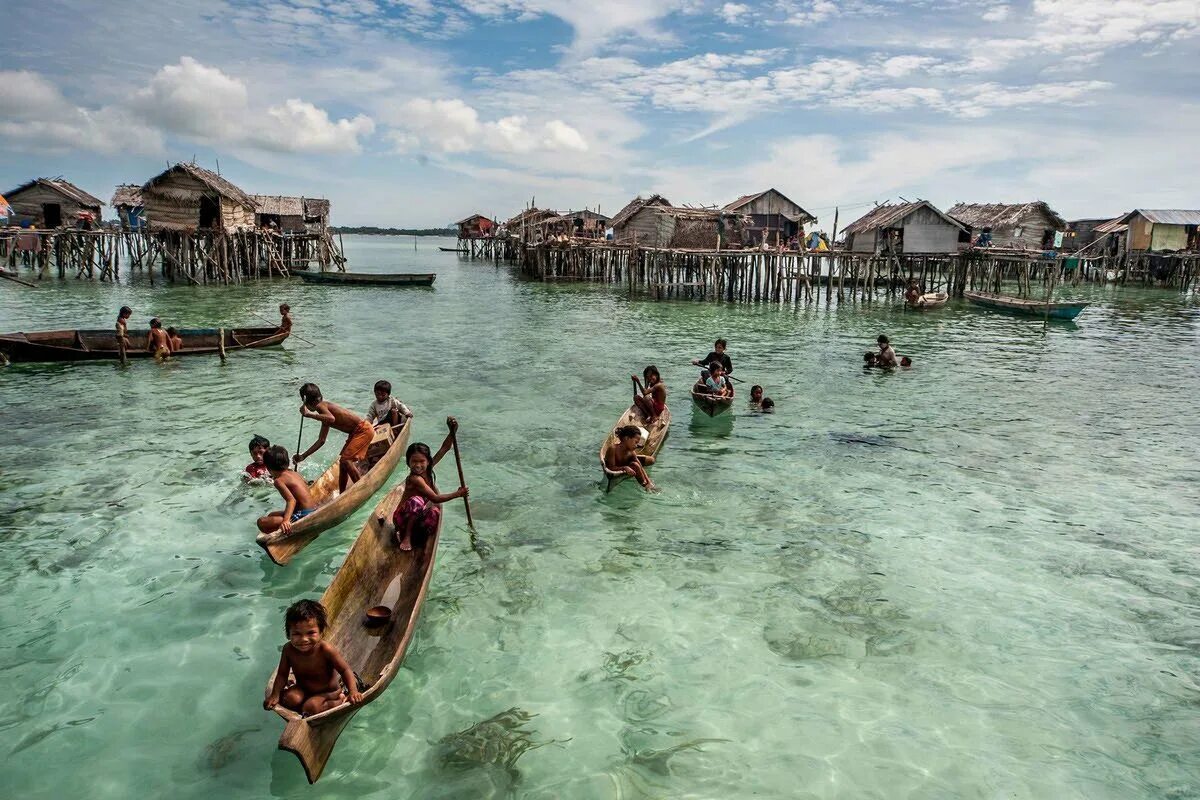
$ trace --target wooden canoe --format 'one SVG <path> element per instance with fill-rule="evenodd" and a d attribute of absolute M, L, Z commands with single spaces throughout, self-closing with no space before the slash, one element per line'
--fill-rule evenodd
<path fill-rule="evenodd" d="M 991 293 L 966 291 L 964 296 L 973 304 L 1010 313 L 1039 317 L 1066 320 L 1073 320 L 1090 304 L 1087 302 L 1048 302 Z"/>
<path fill-rule="evenodd" d="M 467 250 L 460 248 L 439 247 L 438 249 L 443 252 L 447 252 L 464 253 L 468 252 Z"/>
<path fill-rule="evenodd" d="M 12 362 L 60 362 L 106 360 L 120 360 L 115 330 L 77 329 L 0 334 L 0 349 Z M 223 328 L 225 352 L 280 345 L 288 337 L 289 332 L 267 327 Z M 200 329 L 179 329 L 178 333 L 183 340 L 183 347 L 170 356 L 214 355 L 220 352 L 220 328 L 204 328 Z M 128 337 L 133 346 L 125 352 L 128 359 L 152 358 L 153 354 L 144 347 L 149 330 L 129 330 Z"/>
<path fill-rule="evenodd" d="M 256 541 L 276 564 L 286 565 L 292 557 L 323 532 L 341 523 L 373 496 L 403 460 L 412 424 L 411 417 L 388 446 L 387 441 L 391 435 L 391 426 L 382 426 L 376 430 L 376 437 L 368 451 L 368 458 L 358 464 L 364 471 L 362 478 L 351 485 L 345 493 L 339 494 L 340 467 L 337 460 L 310 486 L 310 493 L 318 506 L 317 510 L 295 523 L 290 534 L 284 535 L 279 531 L 258 534 Z M 370 462 L 381 449 L 385 450 L 370 467 Z"/>
<path fill-rule="evenodd" d="M 306 282 L 311 283 L 363 286 L 432 286 L 436 278 L 436 273 L 425 273 L 421 274 L 403 273 L 380 274 L 331 271 L 322 272 L 302 272 L 297 275 Z"/>
<path fill-rule="evenodd" d="M 734 389 L 730 384 L 730 395 L 722 397 L 717 396 L 707 391 L 702 383 L 697 383 L 692 387 L 691 394 L 694 405 L 710 417 L 716 417 L 726 412 L 732 407 L 734 398 Z"/>
<path fill-rule="evenodd" d="M 671 418 L 669 407 L 665 408 L 660 416 L 652 423 L 648 423 L 636 405 L 631 405 L 627 411 L 620 417 L 602 444 L 599 453 L 600 464 L 606 479 L 605 492 L 610 491 L 617 485 L 629 477 L 626 473 L 612 471 L 605 467 L 607 451 L 616 443 L 616 430 L 626 425 L 634 425 L 647 429 L 649 433 L 645 442 L 637 451 L 639 455 L 656 456 L 668 436 Z"/>
<path fill-rule="evenodd" d="M 944 306 L 948 302 L 949 296 L 946 292 L 932 292 L 923 294 L 910 304 L 909 307 L 915 310 L 930 310 Z"/>
<path fill-rule="evenodd" d="M 324 638 L 338 649 L 362 682 L 363 703 L 358 706 L 347 704 L 307 717 L 278 705 L 274 710 L 287 722 L 277 746 L 297 755 L 311 784 L 319 779 L 342 730 L 363 705 L 373 702 L 385 691 L 399 669 L 414 634 L 433 570 L 444 511 L 439 520 L 438 529 L 422 543 L 414 536 L 412 552 L 401 551 L 395 541 L 391 518 L 404 492 L 403 481 L 384 497 L 359 535 L 321 600 L 328 613 L 329 623 Z M 365 611 L 380 604 L 392 609 L 391 621 L 381 628 L 366 628 Z M 272 670 L 267 691 L 275 677 Z"/>

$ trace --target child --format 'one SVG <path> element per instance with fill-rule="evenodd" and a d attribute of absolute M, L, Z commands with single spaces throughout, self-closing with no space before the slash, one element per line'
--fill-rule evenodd
<path fill-rule="evenodd" d="M 704 385 L 710 393 L 723 397 L 729 395 L 729 386 L 724 377 L 724 368 L 720 361 L 713 361 L 709 366 L 709 377 L 705 379 Z"/>
<path fill-rule="evenodd" d="M 640 384 L 636 374 L 631 376 L 634 386 L 633 402 L 639 409 L 647 421 L 651 423 L 658 419 L 666 408 L 667 389 L 656 366 L 650 365 L 644 369 L 643 376 L 645 383 L 644 387 Z"/>
<path fill-rule="evenodd" d="M 296 466 L 325 444 L 330 427 L 347 434 L 348 438 L 339 456 L 339 491 L 344 492 L 351 482 L 358 481 L 363 476 L 356 462 L 366 457 L 368 449 L 374 437 L 374 428 L 367 420 L 340 406 L 324 400 L 318 386 L 310 382 L 300 386 L 300 395 L 303 401 L 300 411 L 300 415 L 323 422 L 317 441 L 307 451 L 294 457 Z"/>
<path fill-rule="evenodd" d="M 876 353 L 872 351 L 868 351 L 864 353 L 864 360 L 863 369 L 869 369 L 878 365 L 877 360 Z"/>
<path fill-rule="evenodd" d="M 123 340 L 124 345 L 127 349 L 131 347 L 131 343 L 128 337 L 128 321 L 132 314 L 132 309 L 127 306 L 122 306 L 119 311 L 118 317 L 116 323 L 116 336 L 119 346 Z"/>
<path fill-rule="evenodd" d="M 288 467 L 289 462 L 287 449 L 280 445 L 274 445 L 265 451 L 263 461 L 274 481 L 274 485 L 286 502 L 283 511 L 273 511 L 257 520 L 258 529 L 264 533 L 271 533 L 277 530 L 286 535 L 291 532 L 292 525 L 315 511 L 316 507 L 311 498 L 308 485 L 298 473 Z"/>
<path fill-rule="evenodd" d="M 403 551 L 411 551 L 413 531 L 419 527 L 424 537 L 436 530 L 441 511 L 440 504 L 470 494 L 466 486 L 444 495 L 438 493 L 433 469 L 453 446 L 453 436 L 458 426 L 457 420 L 450 416 L 448 420 L 450 431 L 436 455 L 431 455 L 428 445 L 421 443 L 411 444 L 406 452 L 406 462 L 411 470 L 405 481 L 403 494 L 392 519 L 399 548 Z"/>
<path fill-rule="evenodd" d="M 405 405 L 391 396 L 392 387 L 389 381 L 381 380 L 374 385 L 375 402 L 369 407 L 367 414 L 368 421 L 374 426 L 389 424 L 398 431 L 400 427 L 413 417 L 413 412 Z"/>
<path fill-rule="evenodd" d="M 616 473 L 624 473 L 634 477 L 642 487 L 649 491 L 656 491 L 657 488 L 650 479 L 644 467 L 653 464 L 656 459 L 652 456 L 639 454 L 637 451 L 642 433 L 638 426 L 626 425 L 616 430 L 617 443 L 606 451 L 604 465 L 606 470 Z"/>
<path fill-rule="evenodd" d="M 911 358 L 907 356 L 903 356 L 900 361 L 900 366 L 903 368 L 911 368 L 913 363 Z"/>
<path fill-rule="evenodd" d="M 169 327 L 167 330 L 168 340 L 171 352 L 175 353 L 181 350 L 183 346 L 183 342 L 182 338 L 178 333 L 177 329 L 173 327 Z"/>
<path fill-rule="evenodd" d="M 300 600 L 288 608 L 285 615 L 285 631 L 289 639 L 282 650 L 277 674 L 264 702 L 264 709 L 271 710 L 281 703 L 284 707 L 305 715 L 310 715 L 334 708 L 347 701 L 354 706 L 363 702 L 356 677 L 348 663 L 333 645 L 322 640 L 328 624 L 326 609 L 318 602 L 311 600 Z M 289 673 L 294 676 L 295 682 L 288 686 Z M 339 688 L 338 679 L 340 675 L 342 688 Z"/>
<path fill-rule="evenodd" d="M 898 362 L 895 351 L 891 346 L 887 336 L 882 334 L 877 337 L 877 343 L 879 347 L 879 352 L 876 359 L 876 365 L 882 367 L 896 367 Z"/>
<path fill-rule="evenodd" d="M 910 305 L 915 305 L 921 296 L 921 292 L 916 280 L 910 280 L 905 291 L 904 296 L 905 302 Z"/>
<path fill-rule="evenodd" d="M 249 444 L 249 452 L 252 458 L 251 463 L 245 467 L 244 473 L 247 480 L 256 480 L 268 477 L 270 473 L 264 462 L 264 455 L 271 445 L 265 437 L 254 435 Z"/>
<path fill-rule="evenodd" d="M 752 407 L 761 407 L 764 397 L 764 388 L 760 385 L 755 385 L 751 387 L 750 394 L 750 403 Z"/>
<path fill-rule="evenodd" d="M 290 316 L 290 306 L 285 303 L 279 305 L 279 312 L 281 316 L 281 320 L 279 328 L 279 332 L 285 332 L 290 334 L 292 327 L 292 320 Z"/>
<path fill-rule="evenodd" d="M 715 361 L 720 362 L 724 370 L 725 374 L 731 374 L 734 369 L 729 356 L 725 353 L 727 346 L 726 339 L 717 339 L 714 343 L 714 349 L 702 360 L 692 360 L 691 364 L 701 366 L 708 365 Z M 702 376 L 702 378 L 707 378 L 707 376 Z"/>
<path fill-rule="evenodd" d="M 150 330 L 148 334 L 146 349 L 154 354 L 154 358 L 159 360 L 167 358 L 171 352 L 169 340 L 167 333 L 163 330 L 161 321 L 157 318 L 153 318 L 150 323 Z"/>
<path fill-rule="evenodd" d="M 773 413 L 775 406 L 774 401 L 769 397 L 763 399 L 761 403 L 760 408 L 763 413 Z"/>

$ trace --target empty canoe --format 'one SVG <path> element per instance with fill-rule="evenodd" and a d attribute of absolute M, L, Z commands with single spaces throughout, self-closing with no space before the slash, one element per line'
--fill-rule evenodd
<path fill-rule="evenodd" d="M 328 271 L 324 272 L 302 272 L 297 275 L 307 283 L 316 283 L 361 286 L 420 286 L 425 287 L 432 286 L 436 278 L 436 273 L 415 274 L 405 273 L 380 274 Z"/>

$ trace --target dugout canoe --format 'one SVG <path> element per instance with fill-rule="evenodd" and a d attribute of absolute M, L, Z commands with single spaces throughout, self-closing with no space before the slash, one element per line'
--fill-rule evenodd
<path fill-rule="evenodd" d="M 279 531 L 258 534 L 256 541 L 277 565 L 286 565 L 292 557 L 323 532 L 341 523 L 365 503 L 380 489 L 403 459 L 412 424 L 412 417 L 394 436 L 390 425 L 378 428 L 366 459 L 357 463 L 364 473 L 360 480 L 350 485 L 345 493 L 338 493 L 340 468 L 337 460 L 310 485 L 310 493 L 317 504 L 317 510 L 295 523 L 290 533 L 285 535 Z"/>
<path fill-rule="evenodd" d="M 717 396 L 706 390 L 703 383 L 695 383 L 690 391 L 694 405 L 709 417 L 716 417 L 728 411 L 732 407 L 734 399 L 734 389 L 731 384 L 729 396 Z"/>
<path fill-rule="evenodd" d="M 973 304 L 1009 313 L 1062 320 L 1073 320 L 1090 304 L 1087 302 L 1048 302 L 991 293 L 967 291 L 964 296 Z"/>
<path fill-rule="evenodd" d="M 922 311 L 935 309 L 943 306 L 948 302 L 949 296 L 946 292 L 932 292 L 923 294 L 910 304 L 909 302 L 909 307 L 913 309 Z"/>
<path fill-rule="evenodd" d="M 412 552 L 401 551 L 396 543 L 391 518 L 405 490 L 402 481 L 385 496 L 370 517 L 320 601 L 328 612 L 329 625 L 323 637 L 338 649 L 359 678 L 364 701 L 356 707 L 344 702 L 341 706 L 307 717 L 278 705 L 274 711 L 287 722 L 277 747 L 297 755 L 311 784 L 319 779 L 342 730 L 362 707 L 376 700 L 385 691 L 399 669 L 415 631 L 432 574 L 444 512 L 439 518 L 438 528 L 423 543 L 414 538 Z M 381 604 L 393 610 L 389 621 L 384 627 L 370 628 L 365 625 L 365 611 Z M 274 679 L 274 668 L 268 683 L 268 692 Z"/>
<path fill-rule="evenodd" d="M 81 329 L 62 330 L 0 334 L 0 349 L 10 361 L 23 363 L 120 360 L 115 330 Z M 183 340 L 183 347 L 170 356 L 216 355 L 221 351 L 220 342 L 223 334 L 225 352 L 276 346 L 288 338 L 290 332 L 274 327 L 244 327 L 240 328 L 213 328 L 179 329 L 178 333 Z M 133 346 L 126 350 L 126 358 L 131 359 L 151 358 L 154 354 L 144 347 L 149 330 L 129 330 L 128 337 Z"/>
<path fill-rule="evenodd" d="M 418 286 L 425 287 L 432 286 L 436 278 L 436 273 L 395 273 L 387 274 L 357 273 L 333 271 L 298 273 L 298 277 L 308 283 L 362 286 Z"/>
<path fill-rule="evenodd" d="M 631 405 L 627 411 L 620 417 L 600 447 L 599 456 L 600 464 L 605 477 L 605 492 L 610 491 L 618 484 L 631 476 L 624 473 L 611 471 L 605 466 L 607 452 L 616 442 L 616 430 L 626 425 L 634 425 L 645 429 L 649 432 L 645 442 L 637 451 L 639 455 L 656 456 L 668 435 L 671 418 L 669 408 L 665 408 L 654 423 L 649 423 L 636 405 Z"/>
<path fill-rule="evenodd" d="M 438 247 L 439 250 L 443 252 L 447 252 L 464 253 L 468 252 L 467 250 L 460 248 Z"/>

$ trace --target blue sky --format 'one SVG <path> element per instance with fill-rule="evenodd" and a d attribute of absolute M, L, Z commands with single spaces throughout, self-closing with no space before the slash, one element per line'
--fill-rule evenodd
<path fill-rule="evenodd" d="M 1134 207 L 1200 207 L 1193 142 L 1200 127 L 1200 1 L 1040 0 L 1031 3 L 996 0 L 774 0 L 760 3 L 695 0 L 467 0 L 455 4 L 432 0 L 280 0 L 276 2 L 157 0 L 151 5 L 60 0 L 6 9 L 7 30 L 0 80 L 0 193 L 34 176 L 64 175 L 106 201 L 117 183 L 143 182 L 171 161 L 196 159 L 254 193 L 329 196 L 336 224 L 438 226 L 477 211 L 506 218 L 534 199 L 539 207 L 617 209 L 637 193 L 660 192 L 678 205 L 721 203 L 774 185 L 830 225 L 837 204 L 843 226 L 878 200 L 921 197 L 937 203 L 1048 201 L 1067 217 L 1112 216 Z"/>

